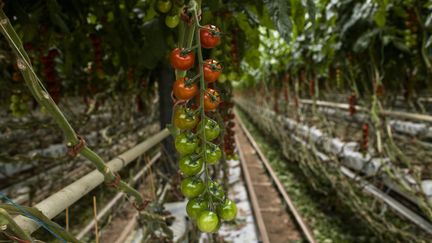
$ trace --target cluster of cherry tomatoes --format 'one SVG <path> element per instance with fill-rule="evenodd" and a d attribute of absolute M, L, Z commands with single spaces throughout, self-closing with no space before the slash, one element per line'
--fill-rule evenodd
<path fill-rule="evenodd" d="M 47 54 L 41 57 L 41 63 L 43 67 L 43 73 L 45 84 L 46 82 L 47 89 L 53 100 L 57 103 L 60 101 L 60 90 L 61 86 L 57 71 L 56 72 L 55 63 L 55 59 L 59 54 L 58 50 L 56 49 L 50 49 Z"/>
<path fill-rule="evenodd" d="M 186 76 L 176 80 L 173 86 L 173 97 L 177 100 L 176 104 L 183 103 L 174 108 L 173 124 L 180 132 L 175 138 L 175 146 L 180 156 L 179 165 L 180 170 L 184 177 L 181 183 L 181 193 L 189 199 L 186 210 L 190 218 L 196 221 L 198 228 L 203 232 L 215 232 L 219 229 L 222 220 L 229 221 L 236 219 L 237 207 L 233 201 L 227 198 L 222 185 L 211 179 L 208 173 L 208 166 L 217 164 L 222 156 L 221 148 L 216 144 L 221 134 L 221 127 L 215 120 L 210 117 L 218 107 L 221 102 L 220 94 L 214 89 L 206 86 L 212 86 L 218 80 L 222 67 L 216 60 L 208 59 L 198 65 L 199 74 L 192 78 Z M 173 67 L 178 70 L 186 71 L 191 69 L 195 64 L 195 55 L 192 49 L 182 48 L 176 48 L 171 53 L 170 60 Z M 220 43 L 220 30 L 212 25 L 207 25 L 200 28 L 200 41 L 197 48 L 213 48 Z M 203 108 L 200 103 L 200 94 L 204 95 Z M 204 87 L 201 86 L 201 77 L 204 81 Z"/>
<path fill-rule="evenodd" d="M 356 95 L 354 94 L 352 94 L 348 97 L 349 111 L 350 116 L 351 116 L 355 115 L 356 111 L 356 100 L 357 102 Z"/>
<path fill-rule="evenodd" d="M 180 20 L 180 16 L 179 12 L 180 8 L 174 3 L 170 0 L 157 0 L 155 4 L 155 8 L 158 12 L 162 14 L 166 14 L 165 18 L 165 22 L 166 26 L 170 28 L 174 28 L 178 26 Z"/>
<path fill-rule="evenodd" d="M 363 153 L 367 153 L 368 149 L 369 139 L 368 140 L 369 134 L 369 125 L 368 123 L 364 123 L 362 126 L 362 138 L 361 149 Z"/>
<path fill-rule="evenodd" d="M 227 160 L 233 159 L 237 159 L 236 156 L 238 156 L 234 153 L 235 147 L 235 138 L 234 140 L 235 131 L 234 133 L 235 121 L 234 123 L 235 116 L 233 112 L 234 103 L 230 100 L 226 100 L 221 104 L 221 108 L 223 111 L 223 118 L 225 127 L 224 140 L 224 150 Z M 231 96 L 226 96 L 229 97 Z"/>
<path fill-rule="evenodd" d="M 97 77 L 101 79 L 104 78 L 104 71 L 102 59 L 103 54 L 102 49 L 102 39 L 98 36 L 94 34 L 93 34 L 89 36 L 93 47 L 94 57 L 94 62 L 96 74 Z"/>

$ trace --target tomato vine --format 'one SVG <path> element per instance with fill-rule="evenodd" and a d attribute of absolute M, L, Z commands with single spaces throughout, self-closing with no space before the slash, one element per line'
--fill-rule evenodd
<path fill-rule="evenodd" d="M 222 220 L 230 221 L 235 219 L 237 208 L 234 202 L 228 198 L 222 186 L 211 177 L 209 167 L 218 163 L 222 156 L 222 151 L 218 145 L 211 142 L 221 135 L 220 125 L 210 117 L 210 113 L 215 113 L 221 101 L 218 91 L 207 86 L 216 82 L 222 71 L 222 67 L 220 63 L 212 59 L 204 60 L 202 48 L 210 49 L 216 47 L 220 42 L 221 31 L 214 25 L 201 26 L 199 18 L 200 1 L 191 1 L 187 8 L 187 13 L 193 24 L 186 28 L 181 36 L 186 36 L 195 41 L 195 45 L 191 48 L 193 41 L 181 40 L 182 46 L 173 50 L 170 58 L 172 66 L 176 69 L 182 71 L 189 71 L 197 63 L 197 75 L 192 78 L 184 77 L 182 73 L 177 72 L 177 79 L 173 88 L 173 93 L 176 100 L 173 119 L 173 124 L 179 131 L 174 134 L 176 148 L 181 157 L 179 163 L 180 170 L 185 178 L 181 181 L 181 192 L 189 199 L 186 209 L 188 216 L 197 221 L 198 228 L 203 232 L 215 232 L 219 229 Z M 197 61 L 194 54 L 195 48 Z"/>

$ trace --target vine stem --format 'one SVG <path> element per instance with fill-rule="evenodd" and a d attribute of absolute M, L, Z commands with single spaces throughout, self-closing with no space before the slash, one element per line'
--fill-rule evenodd
<path fill-rule="evenodd" d="M 12 217 L 5 209 L 1 208 L 0 207 L 0 230 L 2 230 L 1 228 L 4 224 L 7 227 L 9 227 L 11 231 L 15 233 L 20 239 L 25 240 L 32 243 L 34 242 L 30 236 L 16 224 Z"/>
<path fill-rule="evenodd" d="M 17 64 L 24 78 L 25 82 L 32 94 L 39 104 L 47 110 L 54 119 L 63 132 L 67 141 L 68 146 L 74 146 L 80 142 L 75 131 L 51 97 L 34 71 L 29 58 L 25 50 L 19 37 L 15 31 L 8 18 L 2 9 L 0 9 L 0 29 L 17 57 Z M 104 176 L 104 180 L 109 183 L 116 180 L 116 176 L 105 164 L 104 160 L 87 146 L 82 146 L 84 147 L 78 152 L 83 156 L 91 161 L 95 166 Z M 134 189 L 121 180 L 118 186 L 118 190 L 122 191 L 130 196 L 134 197 L 139 205 L 143 205 L 145 201 L 139 192 Z"/>
<path fill-rule="evenodd" d="M 207 161 L 206 150 L 207 142 L 205 134 L 205 123 L 206 117 L 205 112 L 204 103 L 206 88 L 206 84 L 204 78 L 203 64 L 204 64 L 202 51 L 200 38 L 199 23 L 199 19 L 197 14 L 199 7 L 199 3 L 196 3 L 194 10 L 193 8 L 194 16 L 195 20 L 198 27 L 195 33 L 196 37 L 196 41 L 198 46 L 197 51 L 198 62 L 199 66 L 200 80 L 200 110 L 201 122 L 202 124 L 200 128 L 201 144 L 202 149 L 204 166 L 205 178 L 205 189 L 208 194 L 208 184 L 210 180 Z M 209 197 L 210 204 L 212 207 L 212 199 L 213 198 Z"/>

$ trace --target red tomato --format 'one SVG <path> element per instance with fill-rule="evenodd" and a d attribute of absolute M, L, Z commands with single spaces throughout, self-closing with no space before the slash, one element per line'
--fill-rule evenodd
<path fill-rule="evenodd" d="M 201 46 L 204 48 L 213 48 L 219 44 L 220 42 L 220 33 L 221 33 L 219 28 L 213 25 L 206 25 L 201 28 L 200 30 L 200 34 Z"/>
<path fill-rule="evenodd" d="M 182 100 L 188 100 L 192 98 L 196 95 L 198 94 L 198 88 L 197 84 L 192 82 L 191 84 L 190 80 L 186 77 L 176 80 L 176 81 L 173 86 L 173 92 L 176 98 Z"/>
<path fill-rule="evenodd" d="M 204 80 L 210 83 L 216 81 L 221 73 L 222 68 L 220 64 L 220 63 L 215 60 L 209 59 L 208 59 L 204 61 L 203 70 L 204 68 Z"/>
<path fill-rule="evenodd" d="M 219 93 L 215 90 L 210 88 L 208 88 L 205 93 L 204 100 L 204 110 L 208 111 L 212 111 L 216 109 L 219 105 L 221 101 Z M 200 101 L 200 97 L 198 94 L 196 97 L 197 100 L 196 101 L 199 105 Z"/>
<path fill-rule="evenodd" d="M 194 54 L 192 51 L 188 52 L 185 52 L 184 48 L 176 48 L 171 52 L 170 59 L 171 63 L 174 68 L 176 69 L 185 71 L 193 67 L 195 60 Z"/>

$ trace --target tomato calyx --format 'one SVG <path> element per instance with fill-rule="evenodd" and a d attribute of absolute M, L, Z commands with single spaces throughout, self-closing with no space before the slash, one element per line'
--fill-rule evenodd
<path fill-rule="evenodd" d="M 219 29 L 219 28 L 214 25 L 205 25 L 207 26 L 203 26 L 199 29 L 201 29 L 209 31 L 210 34 L 214 37 L 219 37 L 223 34 L 222 33 Z"/>
<path fill-rule="evenodd" d="M 222 67 L 220 62 L 217 61 L 212 59 L 207 59 L 209 60 L 206 60 L 204 65 L 208 67 L 213 71 L 222 71 L 223 69 L 223 67 Z"/>
<path fill-rule="evenodd" d="M 217 102 L 218 100 L 218 96 L 217 96 L 211 92 L 209 92 L 207 91 L 206 93 L 210 98 L 213 103 Z"/>
<path fill-rule="evenodd" d="M 197 77 L 191 78 L 186 77 L 184 82 L 186 87 L 190 88 L 191 87 L 196 83 Z"/>

